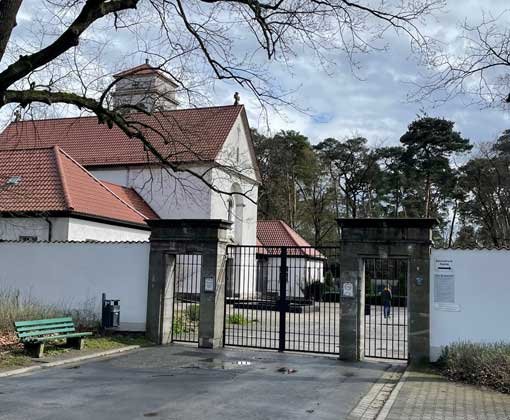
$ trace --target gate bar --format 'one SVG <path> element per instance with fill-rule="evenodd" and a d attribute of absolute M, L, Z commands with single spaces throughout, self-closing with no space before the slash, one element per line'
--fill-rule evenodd
<path fill-rule="evenodd" d="M 286 314 L 287 310 L 286 287 L 288 275 L 287 260 L 287 248 L 281 248 L 281 259 L 280 274 L 279 278 L 280 282 L 279 314 L 279 344 L 278 351 L 282 353 L 285 349 L 286 327 Z"/>

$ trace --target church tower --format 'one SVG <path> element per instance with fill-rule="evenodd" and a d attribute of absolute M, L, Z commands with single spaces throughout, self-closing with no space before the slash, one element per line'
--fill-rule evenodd
<path fill-rule="evenodd" d="M 168 75 L 158 68 L 151 66 L 147 59 L 145 64 L 118 73 L 113 76 L 116 80 L 115 90 L 112 94 L 113 102 L 113 106 L 117 108 L 123 105 L 135 105 L 149 112 L 163 111 L 176 109 L 179 104 L 176 98 L 176 90 L 178 86 Z"/>

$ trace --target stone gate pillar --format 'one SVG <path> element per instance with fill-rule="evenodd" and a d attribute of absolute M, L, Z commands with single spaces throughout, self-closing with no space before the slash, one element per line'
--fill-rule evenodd
<path fill-rule="evenodd" d="M 227 235 L 232 223 L 221 220 L 183 219 L 171 220 L 148 220 L 151 231 L 150 241 L 151 245 L 150 252 L 146 331 L 148 338 L 159 344 L 165 344 L 171 342 L 174 279 L 176 256 L 186 254 L 201 255 L 200 284 L 200 303 L 199 346 L 208 348 L 219 347 L 223 345 L 223 329 L 225 282 L 225 274 Z"/>
<path fill-rule="evenodd" d="M 429 293 L 430 289 L 429 268 L 432 228 L 438 222 L 434 219 L 338 219 L 341 230 L 341 249 L 340 267 L 341 295 L 340 336 L 340 359 L 352 361 L 362 360 L 364 355 L 364 318 L 365 280 L 364 259 L 369 258 L 388 258 L 395 257 L 407 259 L 409 268 L 408 277 L 408 341 L 409 361 L 414 362 L 429 361 Z"/>

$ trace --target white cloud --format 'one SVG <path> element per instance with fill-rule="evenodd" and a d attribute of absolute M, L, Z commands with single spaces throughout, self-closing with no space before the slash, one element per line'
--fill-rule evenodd
<path fill-rule="evenodd" d="M 270 78 L 287 90 L 296 92 L 291 96 L 298 107 L 308 109 L 306 114 L 289 107 L 283 108 L 280 115 L 269 109 L 269 126 L 273 132 L 282 129 L 299 130 L 315 143 L 326 137 L 342 137 L 357 134 L 365 136 L 372 142 L 385 141 L 395 143 L 404 132 L 407 126 L 416 115 L 424 111 L 433 116 L 439 116 L 454 120 L 457 124 L 457 129 L 474 141 L 482 141 L 492 138 L 509 125 L 508 115 L 501 110 L 487 109 L 483 110 L 467 106 L 468 98 L 458 98 L 435 108 L 426 103 L 407 102 L 406 98 L 413 88 L 412 82 L 419 80 L 422 70 L 411 53 L 408 40 L 388 33 L 390 48 L 388 52 L 377 52 L 359 57 L 361 68 L 354 76 L 344 54 L 331 57 L 335 63 L 334 72 L 330 74 L 318 65 L 311 56 L 311 52 L 304 50 L 292 63 L 292 71 L 278 63 L 269 65 Z M 429 19 L 423 31 L 446 42 L 452 42 L 452 48 L 459 48 L 454 41 L 459 33 L 457 24 L 466 19 L 475 23 L 481 18 L 481 10 L 489 8 L 496 15 L 507 6 L 507 0 L 449 0 L 446 9 L 435 19 Z M 112 52 L 102 58 L 112 73 L 118 70 L 121 64 L 135 64 L 144 60 L 144 54 L 133 52 L 140 47 L 130 41 L 129 34 L 120 30 L 110 37 Z M 259 105 L 250 94 L 231 83 L 217 83 L 209 101 L 216 104 L 232 103 L 234 91 L 241 91 L 242 102 L 246 104 L 252 125 L 264 129 L 266 125 Z M 29 0 L 23 8 L 19 26 L 16 30 L 18 34 L 27 35 L 27 30 L 22 27 L 30 24 L 30 16 L 34 15 L 34 0 Z M 245 36 L 236 48 L 244 49 L 251 38 Z"/>

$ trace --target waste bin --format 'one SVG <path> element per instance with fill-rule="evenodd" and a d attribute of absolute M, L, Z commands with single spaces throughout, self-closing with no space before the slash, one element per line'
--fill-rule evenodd
<path fill-rule="evenodd" d="M 102 301 L 103 302 L 102 309 L 102 328 L 118 328 L 120 325 L 120 300 L 116 299 L 107 299 L 104 293 Z"/>

